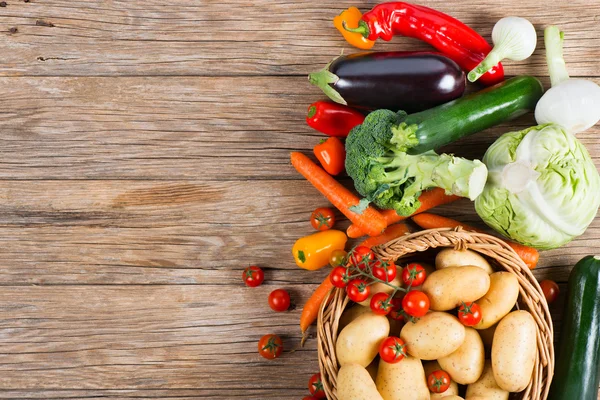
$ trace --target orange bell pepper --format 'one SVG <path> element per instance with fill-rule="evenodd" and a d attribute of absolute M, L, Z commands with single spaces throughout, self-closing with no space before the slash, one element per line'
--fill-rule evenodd
<path fill-rule="evenodd" d="M 347 237 L 345 233 L 341 231 L 330 229 L 332 230 L 323 231 L 298 239 L 294 245 L 292 251 L 296 264 L 300 267 L 309 270 L 316 270 L 328 265 L 331 254 L 334 250 L 343 250 L 347 241 Z"/>
<path fill-rule="evenodd" d="M 367 39 L 362 34 L 350 32 L 343 27 L 344 22 L 347 28 L 357 28 L 363 14 L 355 7 L 351 7 L 344 11 L 333 19 L 334 25 L 343 36 L 348 43 L 357 48 L 365 50 L 369 50 L 374 46 L 375 42 Z"/>

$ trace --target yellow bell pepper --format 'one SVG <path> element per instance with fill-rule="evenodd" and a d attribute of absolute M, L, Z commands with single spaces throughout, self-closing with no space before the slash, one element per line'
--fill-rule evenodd
<path fill-rule="evenodd" d="M 355 7 L 351 7 L 344 11 L 333 19 L 334 25 L 344 37 L 348 43 L 360 49 L 369 50 L 374 46 L 375 42 L 367 39 L 361 34 L 359 33 L 350 32 L 343 27 L 343 23 L 345 22 L 348 28 L 357 28 L 363 14 Z"/>
<path fill-rule="evenodd" d="M 316 270 L 328 265 L 331 253 L 335 250 L 343 250 L 347 241 L 347 237 L 344 232 L 332 229 L 324 231 L 318 232 L 308 236 L 298 239 L 292 248 L 292 252 L 297 265 L 302 268 L 309 270 Z"/>

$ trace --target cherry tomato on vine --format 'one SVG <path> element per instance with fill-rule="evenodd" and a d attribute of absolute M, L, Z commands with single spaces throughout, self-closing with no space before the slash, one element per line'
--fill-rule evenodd
<path fill-rule="evenodd" d="M 310 377 L 308 384 L 308 388 L 310 392 L 314 397 L 318 399 L 322 399 L 326 398 L 320 373 L 317 373 Z"/>
<path fill-rule="evenodd" d="M 290 304 L 290 295 L 286 290 L 282 289 L 276 289 L 270 293 L 268 299 L 269 305 L 273 311 L 281 312 L 285 311 L 289 308 Z"/>
<path fill-rule="evenodd" d="M 381 344 L 379 348 L 379 354 L 382 360 L 390 364 L 394 364 L 400 362 L 407 355 L 406 350 L 406 344 L 401 338 L 390 336 L 384 340 Z"/>
<path fill-rule="evenodd" d="M 328 208 L 321 207 L 314 210 L 311 215 L 310 221 L 313 228 L 319 231 L 327 230 L 332 228 L 336 221 L 334 213 L 332 209 Z"/>
<path fill-rule="evenodd" d="M 449 388 L 451 381 L 450 377 L 448 373 L 442 370 L 436 370 L 429 374 L 427 381 L 430 392 L 435 393 L 443 393 Z"/>
<path fill-rule="evenodd" d="M 350 300 L 356 302 L 361 302 L 365 300 L 369 297 L 370 292 L 370 288 L 367 283 L 364 279 L 352 279 L 348 284 L 346 288 L 346 292 Z"/>
<path fill-rule="evenodd" d="M 419 318 L 424 316 L 428 312 L 430 305 L 430 301 L 427 295 L 420 291 L 412 290 L 403 297 L 402 304 L 403 309 L 408 315 Z"/>
<path fill-rule="evenodd" d="M 418 286 L 422 285 L 426 278 L 426 272 L 423 266 L 417 263 L 410 263 L 403 269 L 402 274 L 402 280 L 405 285 Z"/>
<path fill-rule="evenodd" d="M 280 356 L 283 350 L 283 344 L 281 339 L 278 335 L 269 334 L 264 336 L 259 340 L 258 344 L 258 348 L 259 354 L 263 357 L 267 359 L 274 359 Z"/>
<path fill-rule="evenodd" d="M 348 271 L 345 267 L 339 266 L 333 269 L 329 275 L 331 283 L 336 287 L 343 288 L 347 286 L 350 280 L 349 278 Z"/>
<path fill-rule="evenodd" d="M 461 323 L 466 326 L 473 326 L 479 323 L 482 318 L 481 309 L 479 305 L 475 303 L 471 302 L 462 302 L 462 303 L 458 310 L 458 317 Z"/>
<path fill-rule="evenodd" d="M 393 298 L 391 301 L 391 309 L 388 315 L 391 319 L 399 321 L 404 321 L 405 319 L 405 315 L 402 306 L 402 299 L 400 298 Z"/>
<path fill-rule="evenodd" d="M 540 282 L 540 283 L 543 293 L 546 299 L 549 304 L 555 301 L 557 298 L 560 292 L 559 287 L 558 287 L 557 283 L 551 280 L 544 280 Z"/>
<path fill-rule="evenodd" d="M 264 271 L 260 267 L 256 266 L 250 266 L 244 270 L 243 275 L 243 279 L 245 283 L 248 287 L 256 287 L 262 284 L 264 280 Z"/>
<path fill-rule="evenodd" d="M 361 269 L 365 269 L 365 264 L 369 264 L 375 260 L 375 256 L 369 247 L 363 246 L 358 246 L 352 250 L 351 255 L 351 261 L 353 265 Z"/>
<path fill-rule="evenodd" d="M 383 292 L 380 292 L 373 295 L 370 302 L 370 307 L 373 313 L 377 315 L 387 315 L 392 309 L 392 303 L 389 295 Z"/>
<path fill-rule="evenodd" d="M 335 267 L 340 266 L 345 264 L 347 253 L 346 251 L 338 249 L 332 251 L 329 262 L 332 267 Z"/>
<path fill-rule="evenodd" d="M 372 267 L 372 273 L 374 277 L 381 280 L 385 282 L 390 282 L 395 279 L 397 274 L 397 270 L 396 266 L 393 261 L 382 261 L 376 260 Z"/>

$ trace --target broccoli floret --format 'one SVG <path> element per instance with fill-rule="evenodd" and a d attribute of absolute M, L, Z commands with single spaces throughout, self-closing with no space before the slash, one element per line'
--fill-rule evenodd
<path fill-rule="evenodd" d="M 432 151 L 417 155 L 410 155 L 405 152 L 419 143 L 415 133 L 417 126 L 404 124 L 405 112 L 395 112 L 388 110 L 378 110 L 369 114 L 363 123 L 352 130 L 346 141 L 346 171 L 353 180 L 356 189 L 359 193 L 382 209 L 394 209 L 399 215 L 408 216 L 419 208 L 420 204 L 418 198 L 423 190 L 435 187 L 440 187 L 453 194 L 474 199 L 483 189 L 487 176 L 487 168 L 478 160 L 473 161 L 444 154 L 438 155 Z"/>

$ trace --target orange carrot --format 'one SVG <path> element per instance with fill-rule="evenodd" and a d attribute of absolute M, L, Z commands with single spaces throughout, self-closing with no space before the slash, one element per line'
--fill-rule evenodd
<path fill-rule="evenodd" d="M 307 332 L 308 328 L 317 318 L 320 307 L 324 299 L 333 287 L 334 287 L 330 280 L 329 275 L 328 275 L 312 294 L 303 307 L 300 319 L 300 325 L 302 332 L 302 339 L 301 344 L 302 346 L 307 338 Z"/>
<path fill-rule="evenodd" d="M 412 215 L 415 215 L 441 205 L 451 203 L 461 198 L 454 195 L 446 195 L 444 190 L 440 188 L 435 188 L 430 190 L 423 192 L 419 198 L 421 205 Z M 385 210 L 380 213 L 385 219 L 388 226 L 400 221 L 407 219 L 409 217 L 399 216 L 395 210 Z M 366 233 L 356 225 L 351 225 L 347 230 L 347 235 L 352 238 L 357 238 L 365 235 Z"/>
<path fill-rule="evenodd" d="M 402 223 L 398 223 L 389 226 L 381 235 L 368 238 L 361 245 L 371 248 L 378 245 L 384 244 L 390 241 L 411 232 L 406 224 Z"/>
<path fill-rule="evenodd" d="M 353 211 L 349 208 L 359 205 L 360 199 L 314 163 L 308 157 L 301 153 L 297 152 L 291 152 L 291 162 L 295 169 L 300 173 L 353 223 L 372 236 L 378 236 L 387 226 L 384 217 L 373 207 L 369 206 L 360 214 Z"/>
<path fill-rule="evenodd" d="M 450 228 L 454 228 L 461 225 L 464 229 L 476 232 L 485 233 L 485 232 L 476 228 L 452 219 L 429 213 L 423 213 L 418 215 L 413 216 L 412 220 L 423 229 Z M 536 266 L 539 259 L 539 252 L 534 248 L 511 241 L 505 241 L 520 257 L 530 269 L 534 269 Z"/>

